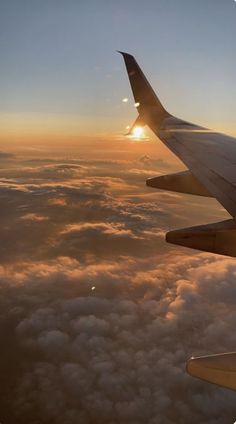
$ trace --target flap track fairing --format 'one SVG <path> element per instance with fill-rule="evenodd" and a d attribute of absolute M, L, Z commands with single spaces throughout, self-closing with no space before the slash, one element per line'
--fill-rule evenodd
<path fill-rule="evenodd" d="M 207 190 L 197 179 L 190 171 L 181 172 L 162 176 L 150 178 L 145 182 L 147 186 L 159 189 L 177 192 L 188 194 L 208 197 L 212 197 L 211 195 Z"/>

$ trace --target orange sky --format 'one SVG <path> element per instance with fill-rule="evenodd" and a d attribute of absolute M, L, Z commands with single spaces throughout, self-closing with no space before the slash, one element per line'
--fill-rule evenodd
<path fill-rule="evenodd" d="M 123 135 L 126 131 L 126 126 L 132 124 L 137 114 L 135 110 L 127 117 L 124 109 L 123 116 L 112 117 L 96 117 L 92 118 L 88 116 L 81 117 L 74 114 L 54 114 L 32 113 L 0 113 L 0 143 L 16 143 L 29 142 L 33 145 L 38 144 L 39 141 L 48 144 L 53 144 L 58 142 L 67 144 L 68 140 L 78 138 L 85 136 L 91 137 L 95 139 L 103 137 L 112 138 Z M 236 136 L 236 122 L 215 121 L 211 121 L 206 118 L 205 122 L 194 122 L 210 128 L 230 135 Z M 150 136 L 150 132 L 146 128 L 146 133 Z"/>

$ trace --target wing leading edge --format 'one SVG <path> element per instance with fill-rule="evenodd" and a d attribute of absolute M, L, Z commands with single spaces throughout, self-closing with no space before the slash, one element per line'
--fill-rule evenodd
<path fill-rule="evenodd" d="M 236 214 L 236 139 L 226 135 L 214 132 L 203 127 L 185 121 L 175 117 L 166 111 L 133 56 L 127 53 L 120 52 L 123 56 L 137 108 L 139 119 L 147 125 L 158 137 L 186 166 L 189 170 L 187 175 L 181 178 L 178 174 L 166 177 L 163 187 L 163 177 L 154 179 L 157 188 L 215 197 L 232 217 L 230 230 L 224 238 L 224 246 L 219 242 L 221 234 L 225 229 L 218 223 L 202 226 L 203 231 L 196 244 L 189 242 L 189 237 L 196 237 L 199 231 L 199 227 L 194 227 L 182 230 L 188 234 L 185 239 L 181 236 L 179 239 L 176 231 L 167 233 L 166 240 L 171 243 L 206 251 L 232 256 L 236 256 L 236 249 L 231 248 L 236 236 L 235 220 Z M 204 237 L 211 231 L 212 243 L 207 243 Z M 152 185 L 149 180 L 146 185 Z"/>

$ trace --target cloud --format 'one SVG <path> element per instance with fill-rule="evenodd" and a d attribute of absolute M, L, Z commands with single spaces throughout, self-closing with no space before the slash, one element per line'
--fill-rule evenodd
<path fill-rule="evenodd" d="M 20 217 L 21 220 L 26 221 L 34 221 L 38 222 L 43 221 L 48 219 L 48 217 L 41 215 L 40 215 L 33 213 L 28 213 Z"/>
<path fill-rule="evenodd" d="M 12 160 L 14 158 L 14 154 L 12 154 L 8 152 L 6 152 L 0 151 L 0 159 L 1 161 L 5 161 Z"/>
<path fill-rule="evenodd" d="M 1 350 L 0 373 L 1 421 L 5 423 L 110 424 L 172 424 L 189 422 L 207 424 L 222 424 L 235 420 L 234 394 L 190 378 L 185 371 L 185 362 L 192 354 L 199 355 L 235 349 L 235 293 L 234 284 L 236 269 L 234 260 L 168 246 L 163 239 L 164 233 L 171 227 L 190 225 L 215 217 L 221 219 L 222 213 L 213 202 L 175 194 L 149 190 L 144 184 L 144 177 L 157 167 L 159 172 L 162 164 L 161 160 L 139 155 L 134 159 L 116 160 L 112 160 L 56 159 L 26 157 L 14 160 L 1 170 L 0 198 L 3 206 L 1 210 L 0 281 L 0 336 Z"/>
<path fill-rule="evenodd" d="M 73 224 L 68 225 L 57 235 L 53 244 L 56 254 L 59 255 L 65 254 L 66 251 L 69 256 L 82 259 L 89 254 L 91 259 L 94 254 L 94 260 L 99 257 L 110 257 L 111 258 L 128 255 L 141 256 L 147 255 L 151 250 L 154 244 L 163 240 L 163 231 L 157 229 L 150 234 L 148 231 L 135 228 L 132 221 L 129 223 L 127 217 L 127 224 L 112 222 L 104 222 Z M 132 219 L 136 221 L 142 217 L 136 216 Z"/>
<path fill-rule="evenodd" d="M 221 293 L 216 294 L 212 303 L 210 286 L 214 283 L 219 286 L 226 280 L 231 286 L 234 279 L 235 267 L 233 260 L 202 254 L 188 258 L 183 256 L 177 261 L 169 258 L 160 267 L 146 262 L 145 279 L 143 267 L 138 260 L 122 261 L 118 264 L 104 262 L 97 265 L 82 265 L 76 260 L 66 258 L 45 263 L 22 264 L 20 277 L 16 266 L 8 267 L 8 274 L 2 269 L 1 278 L 8 293 L 8 307 L 4 321 L 9 329 L 13 319 L 16 336 L 11 345 L 20 362 L 19 377 L 11 401 L 13 408 L 12 416 L 17 420 L 27 419 L 62 423 L 93 422 L 152 423 L 156 422 L 167 423 L 186 422 L 217 423 L 232 422 L 235 415 L 233 393 L 197 381 L 185 374 L 185 361 L 193 353 L 197 354 L 214 353 L 231 349 L 235 344 L 234 332 L 236 316 L 234 312 L 235 301 L 222 307 Z M 215 272 L 203 285 L 201 274 L 206 266 L 224 269 L 222 273 Z M 92 284 L 96 284 L 96 291 L 91 291 Z"/>
<path fill-rule="evenodd" d="M 51 257 L 71 255 L 77 258 L 81 257 L 85 259 L 88 255 L 112 256 L 123 255 L 149 255 L 155 242 L 159 243 L 163 236 L 163 229 L 166 225 L 169 214 L 162 209 L 161 205 L 149 200 L 143 200 L 138 191 L 135 199 L 117 197 L 117 193 L 121 192 L 123 197 L 130 188 L 129 184 L 123 180 L 110 177 L 83 177 L 74 181 L 73 179 L 46 183 L 39 182 L 25 183 L 25 179 L 19 178 L 14 182 L 2 181 L 0 188 L 0 196 L 7 207 L 1 210 L 2 226 L 0 230 L 0 235 L 3 242 L 0 248 L 0 257 L 2 262 L 15 260 L 17 258 L 26 259 L 30 250 L 31 257 L 36 260 Z M 116 243 L 112 242 L 116 237 Z"/>

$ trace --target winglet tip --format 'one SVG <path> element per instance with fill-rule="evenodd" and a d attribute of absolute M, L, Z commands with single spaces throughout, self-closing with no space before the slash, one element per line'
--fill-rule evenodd
<path fill-rule="evenodd" d="M 126 52 L 121 51 L 117 50 L 117 52 L 121 54 L 124 58 L 127 57 L 134 57 L 132 55 Z"/>

